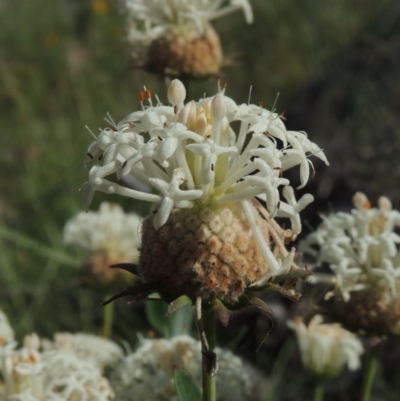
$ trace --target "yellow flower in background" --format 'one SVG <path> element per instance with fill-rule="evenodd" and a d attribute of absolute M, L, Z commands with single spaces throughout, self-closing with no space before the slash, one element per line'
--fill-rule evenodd
<path fill-rule="evenodd" d="M 110 10 L 110 5 L 108 1 L 104 0 L 93 0 L 92 3 L 92 9 L 93 13 L 99 15 L 103 15 L 107 14 Z"/>
<path fill-rule="evenodd" d="M 43 44 L 47 47 L 52 47 L 58 44 L 60 40 L 60 35 L 55 31 L 50 31 L 52 32 L 48 32 L 43 38 Z"/>

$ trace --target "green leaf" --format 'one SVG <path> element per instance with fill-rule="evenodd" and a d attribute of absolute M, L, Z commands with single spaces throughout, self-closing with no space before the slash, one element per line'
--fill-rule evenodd
<path fill-rule="evenodd" d="M 133 274 L 139 277 L 140 277 L 138 268 L 139 269 L 138 265 L 130 263 L 118 263 L 116 264 L 110 265 L 110 268 L 118 268 Z"/>
<path fill-rule="evenodd" d="M 123 297 L 128 296 L 134 297 L 134 301 L 142 299 L 155 292 L 154 288 L 151 284 L 139 282 L 135 284 L 124 289 L 102 303 L 103 307 L 104 306 L 115 300 Z"/>
<path fill-rule="evenodd" d="M 5 227 L 7 226 L 0 225 L 0 238 L 6 239 L 14 242 L 20 246 L 30 250 L 46 258 L 65 265 L 75 268 L 79 268 L 79 261 L 76 260 L 67 253 L 62 250 L 58 249 L 54 249 L 53 247 L 45 245 L 37 241 L 33 238 L 27 236 L 15 230 Z"/>
<path fill-rule="evenodd" d="M 169 316 L 173 315 L 176 312 L 182 308 L 186 306 L 192 306 L 193 303 L 189 297 L 185 295 L 182 295 L 170 303 L 167 310 L 166 315 Z"/>
<path fill-rule="evenodd" d="M 229 311 L 227 307 L 222 303 L 222 301 L 217 298 L 212 303 L 212 307 L 219 321 L 220 321 L 223 326 L 227 326 L 229 322 Z"/>
<path fill-rule="evenodd" d="M 266 314 L 271 317 L 273 316 L 273 312 L 271 308 L 263 301 L 260 298 L 254 297 L 250 299 L 251 306 L 252 305 L 256 307 Z"/>
<path fill-rule="evenodd" d="M 200 389 L 192 377 L 189 373 L 179 368 L 175 370 L 175 384 L 178 396 L 178 401 L 202 401 L 202 395 Z"/>
<path fill-rule="evenodd" d="M 297 301 L 301 298 L 301 293 L 294 293 L 294 292 L 279 285 L 271 283 L 270 283 L 258 288 L 255 292 L 252 288 L 251 292 L 258 293 L 273 291 L 277 292 L 283 296 L 293 301 Z"/>
<path fill-rule="evenodd" d="M 294 268 L 296 269 L 292 269 L 288 272 L 282 275 L 275 276 L 272 281 L 272 283 L 277 284 L 278 284 L 287 280 L 293 280 L 297 281 L 296 279 L 302 280 L 303 281 L 307 278 L 312 275 L 312 272 L 306 269 Z"/>
<path fill-rule="evenodd" d="M 168 305 L 163 302 L 146 302 L 146 313 L 149 321 L 153 328 L 165 338 L 170 338 L 176 335 L 188 333 L 191 327 L 194 315 L 194 308 L 183 308 L 172 316 L 167 317 Z"/>

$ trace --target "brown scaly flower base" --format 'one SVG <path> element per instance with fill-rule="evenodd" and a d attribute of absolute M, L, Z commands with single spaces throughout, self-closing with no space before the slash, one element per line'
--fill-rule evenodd
<path fill-rule="evenodd" d="M 127 275 L 123 272 L 119 270 L 111 269 L 110 270 L 109 266 L 114 264 L 118 261 L 114 258 L 112 258 L 105 252 L 96 252 L 91 255 L 84 264 L 82 268 L 82 278 L 85 282 L 94 283 L 102 285 L 108 285 L 111 283 L 119 280 L 119 281 L 123 282 Z"/>
<path fill-rule="evenodd" d="M 166 35 L 152 42 L 148 51 L 148 65 L 165 75 L 174 76 L 185 76 L 194 78 L 198 78 L 217 74 L 219 72 L 223 59 L 222 49 L 218 35 L 212 27 L 208 26 L 205 32 L 201 36 L 194 27 L 186 29 L 181 32 L 171 32 Z"/>
<path fill-rule="evenodd" d="M 360 333 L 369 337 L 379 337 L 390 334 L 400 334 L 400 298 L 392 296 L 387 289 L 384 293 L 378 289 L 370 289 L 352 292 L 350 300 L 346 302 L 338 297 L 334 304 L 334 312 L 335 318 L 351 331 Z"/>
<path fill-rule="evenodd" d="M 244 215 L 239 203 L 224 207 L 196 207 L 189 210 L 177 209 L 173 211 L 167 223 L 158 230 L 153 229 L 153 215 L 148 216 L 143 223 L 143 232 L 139 273 L 147 282 L 151 282 L 158 286 L 162 286 L 172 294 L 186 294 L 194 298 L 200 295 L 204 300 L 214 296 L 233 304 L 249 285 L 259 279 L 268 272 L 263 256 Z M 265 220 L 259 218 L 259 224 L 264 230 L 265 236 L 269 235 Z"/>
<path fill-rule="evenodd" d="M 124 296 L 133 296 L 133 302 L 148 298 L 153 298 L 155 294 L 170 304 L 169 314 L 183 306 L 196 303 L 200 297 L 204 306 L 215 310 L 223 324 L 227 324 L 229 319 L 228 309 L 239 309 L 243 307 L 254 305 L 271 315 L 271 309 L 257 296 L 267 291 L 277 291 L 289 299 L 296 300 L 302 295 L 295 292 L 294 287 L 298 280 L 305 280 L 311 273 L 307 270 L 301 269 L 293 263 L 291 269 L 284 274 L 275 276 L 267 264 L 239 205 L 231 203 L 229 207 L 199 204 L 188 210 L 177 209 L 172 212 L 166 224 L 157 231 L 153 225 L 153 213 L 143 221 L 141 256 L 139 266 L 124 263 L 111 266 L 127 270 L 137 275 L 142 281 L 120 292 L 105 303 Z M 284 245 L 291 237 L 292 233 L 279 227 L 260 203 L 254 199 L 253 204 L 257 218 L 257 223 L 275 256 L 282 259 L 289 254 Z"/>
<path fill-rule="evenodd" d="M 303 280 L 311 274 L 308 270 L 301 269 L 293 263 L 289 271 L 279 276 L 272 274 L 271 268 L 267 265 L 257 242 L 244 216 L 239 204 L 230 203 L 230 207 L 211 205 L 203 205 L 199 203 L 189 210 L 176 209 L 172 211 L 168 220 L 160 229 L 156 230 L 153 224 L 154 213 L 147 217 L 143 222 L 141 255 L 139 266 L 128 264 L 118 264 L 111 266 L 124 269 L 137 275 L 143 281 L 127 288 L 102 304 L 105 305 L 118 298 L 126 296 L 133 297 L 129 304 L 146 299 L 150 300 L 161 299 L 169 303 L 167 317 L 183 307 L 195 305 L 196 313 L 196 322 L 201 340 L 204 368 L 211 378 L 218 372 L 218 362 L 207 337 L 203 315 L 215 315 L 225 327 L 229 321 L 229 309 L 239 309 L 249 306 L 255 306 L 267 315 L 272 317 L 272 312 L 268 305 L 258 297 L 265 291 L 276 291 L 293 300 L 297 300 L 302 295 L 294 291 L 294 286 L 299 279 Z M 282 259 L 288 255 L 284 244 L 287 239 L 292 237 L 292 233 L 284 230 L 278 226 L 261 204 L 254 200 L 253 205 L 257 224 L 275 256 Z"/>

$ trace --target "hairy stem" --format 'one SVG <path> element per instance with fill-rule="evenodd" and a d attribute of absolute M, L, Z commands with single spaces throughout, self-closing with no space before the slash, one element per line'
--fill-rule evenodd
<path fill-rule="evenodd" d="M 215 347 L 215 315 L 214 311 L 206 310 L 202 308 L 202 302 L 201 297 L 198 297 L 196 301 L 196 321 L 202 346 L 202 377 L 203 397 L 203 401 L 216 401 L 216 380 L 215 376 L 218 369 L 218 364 L 215 353 L 213 351 Z"/>

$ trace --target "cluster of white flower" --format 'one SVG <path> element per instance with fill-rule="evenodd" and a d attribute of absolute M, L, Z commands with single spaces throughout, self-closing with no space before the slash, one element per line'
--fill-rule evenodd
<path fill-rule="evenodd" d="M 3 324 L 0 329 L 7 328 L 0 332 L 1 338 L 4 342 L 0 345 L 0 401 L 16 400 L 25 401 L 109 401 L 148 400 L 150 394 L 152 400 L 177 400 L 173 377 L 175 368 L 179 367 L 189 372 L 199 384 L 202 376 L 201 343 L 185 335 L 166 340 L 143 340 L 136 351 L 125 357 L 119 346 L 113 342 L 93 335 L 83 334 L 57 333 L 54 337 L 54 341 L 39 338 L 36 334 L 25 336 L 23 347 L 18 349 L 5 316 L 0 310 L 0 317 Z M 240 359 L 231 353 L 217 348 L 217 352 L 221 369 L 217 382 L 219 400 L 236 401 L 250 399 L 251 385 L 250 375 Z M 111 377 L 108 381 L 106 374 Z"/>
<path fill-rule="evenodd" d="M 79 334 L 75 335 L 64 333 L 55 336 L 55 342 L 43 341 L 44 349 L 40 351 L 41 341 L 37 335 L 33 334 L 25 337 L 23 347 L 18 350 L 12 336 L 8 336 L 5 345 L 0 346 L 0 375 L 5 383 L 0 382 L 0 400 L 41 401 L 111 401 L 115 399 L 114 392 L 104 374 L 105 368 L 117 362 L 122 356 L 122 351 L 117 345 L 110 341 L 94 336 Z"/>
<path fill-rule="evenodd" d="M 244 11 L 247 23 L 251 23 L 253 19 L 252 9 L 248 0 L 231 0 L 227 2 L 223 0 L 172 0 L 168 1 L 162 0 L 123 0 L 123 5 L 128 14 L 130 24 L 128 32 L 128 38 L 132 43 L 143 42 L 148 43 L 164 35 L 171 29 L 177 29 L 178 26 L 192 25 L 196 27 L 200 34 L 204 32 L 206 23 L 211 20 L 219 18 L 239 9 Z"/>
<path fill-rule="evenodd" d="M 96 365 L 102 371 L 118 362 L 123 356 L 123 350 L 114 342 L 92 334 L 78 333 L 74 334 L 65 332 L 67 333 L 55 333 L 53 342 L 45 341 L 43 345 L 47 351 L 54 350 L 61 350 L 72 353 L 77 356 L 80 360 L 89 361 Z"/>
<path fill-rule="evenodd" d="M 365 195 L 359 192 L 354 195 L 353 202 L 355 208 L 349 213 L 339 212 L 326 216 L 322 216 L 323 221 L 314 233 L 309 235 L 300 245 L 300 250 L 316 258 L 316 265 L 328 263 L 333 274 L 314 274 L 312 279 L 317 282 L 333 283 L 345 301 L 349 300 L 352 292 L 374 287 L 389 288 L 393 298 L 397 295 L 400 285 L 400 255 L 398 251 L 400 236 L 394 232 L 395 228 L 400 226 L 400 213 L 392 208 L 391 202 L 385 197 L 381 197 L 378 202 L 378 208 L 373 208 Z"/>
<path fill-rule="evenodd" d="M 173 401 L 178 399 L 174 385 L 174 369 L 178 367 L 183 369 L 190 373 L 195 380 L 200 384 L 202 371 L 201 356 L 201 346 L 199 342 L 186 335 L 182 335 L 168 340 L 164 339 L 154 340 L 144 340 L 135 352 L 125 357 L 112 373 L 110 378 L 110 382 L 116 392 L 116 398 L 120 401 L 144 401 L 149 399 L 149 393 L 154 401 L 163 400 Z M 225 401 L 242 401 L 250 398 L 251 390 L 251 381 L 242 361 L 231 352 L 216 348 L 220 369 L 217 378 L 217 388 L 218 400 Z"/>
<path fill-rule="evenodd" d="M 88 208 L 96 190 L 110 194 L 117 194 L 156 203 L 154 223 L 156 230 L 166 223 L 173 208 L 191 208 L 195 203 L 202 204 L 226 205 L 232 202 L 241 203 L 243 211 L 266 260 L 272 271 L 278 271 L 282 265 L 273 255 L 255 220 L 252 199 L 257 196 L 265 200 L 271 217 L 277 216 L 289 218 L 294 236 L 301 231 L 299 212 L 314 199 L 309 193 L 297 201 L 289 180 L 282 177 L 282 172 L 300 165 L 300 188 L 306 184 L 310 175 L 310 163 L 308 156 L 313 155 L 328 163 L 322 150 L 307 138 L 304 132 L 287 131 L 279 115 L 273 111 L 268 111 L 260 105 L 244 104 L 238 106 L 233 100 L 225 96 L 223 88 L 213 97 L 190 102 L 185 105 L 186 89 L 179 80 L 172 80 L 168 90 L 168 99 L 172 106 L 164 106 L 158 99 L 154 105 L 149 89 L 140 94 L 143 101 L 146 97 L 150 105 L 130 114 L 118 124 L 111 122 L 112 127 L 103 129 L 89 147 L 85 162 L 96 161 L 89 174 L 89 180 L 84 187 L 84 206 Z M 146 193 L 122 186 L 119 182 L 113 182 L 105 178 L 115 173 L 118 180 L 129 174 L 143 181 L 159 193 Z M 235 133 L 230 123 L 240 122 L 239 133 Z M 279 189 L 284 186 L 282 193 L 285 200 L 280 199 Z"/>
<path fill-rule="evenodd" d="M 100 207 L 98 212 L 81 212 L 66 223 L 64 230 L 64 243 L 71 245 L 76 245 L 95 253 L 104 253 L 112 260 L 120 262 L 127 262 L 136 263 L 139 257 L 140 237 L 140 216 L 134 213 L 126 214 L 119 205 L 103 202 Z"/>
<path fill-rule="evenodd" d="M 361 342 L 355 335 L 344 329 L 338 324 L 323 324 L 322 316 L 316 314 L 307 327 L 306 327 L 302 320 L 298 319 L 288 323 L 289 327 L 295 330 L 300 348 L 302 360 L 305 367 L 318 376 L 329 377 L 337 376 L 341 372 L 346 364 L 350 370 L 357 370 L 361 365 L 360 360 L 360 356 L 363 352 L 363 347 Z"/>

